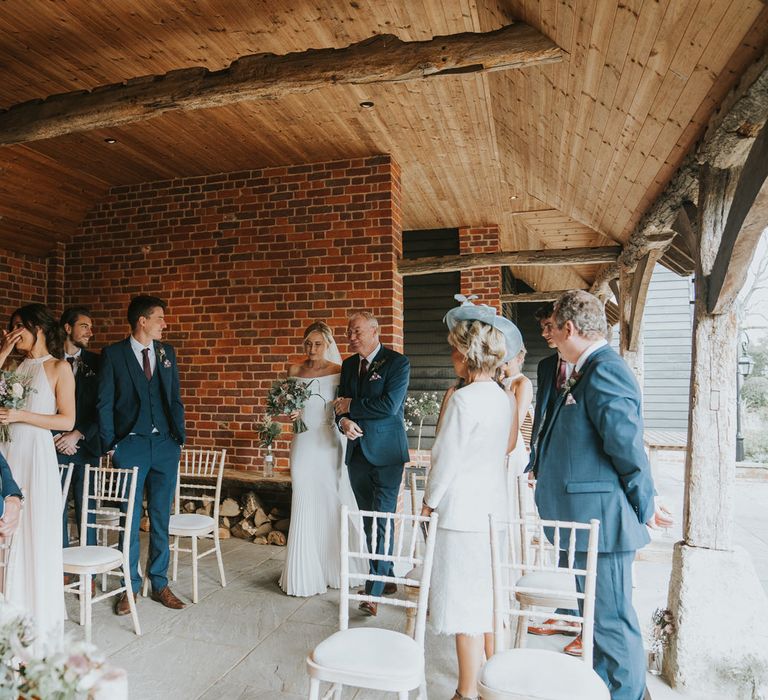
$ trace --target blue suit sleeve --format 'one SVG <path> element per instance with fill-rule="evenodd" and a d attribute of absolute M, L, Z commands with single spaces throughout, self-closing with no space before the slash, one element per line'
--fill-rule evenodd
<path fill-rule="evenodd" d="M 391 361 L 392 365 L 383 378 L 384 384 L 383 391 L 380 397 L 354 399 L 350 405 L 349 416 L 354 420 L 383 418 L 397 415 L 405 399 L 409 382 L 410 370 L 409 360 L 403 355 L 395 355 Z"/>
<path fill-rule="evenodd" d="M 173 368 L 173 375 L 171 395 L 171 405 L 170 409 L 172 414 L 179 429 L 180 434 L 178 436 L 182 444 L 186 443 L 185 420 L 185 411 L 183 403 L 181 399 L 180 390 L 180 383 L 178 369 L 178 364 L 174 348 L 170 348 L 173 356 L 172 360 Z"/>
<path fill-rule="evenodd" d="M 99 429 L 101 441 L 101 447 L 105 452 L 111 450 L 114 446 L 115 436 L 114 419 L 115 378 L 113 361 L 108 348 L 102 352 L 99 376 L 97 410 Z"/>
<path fill-rule="evenodd" d="M 22 496 L 21 491 L 14 479 L 9 466 L 5 458 L 0 455 L 0 494 L 3 499 L 12 496 Z M 2 504 L 0 504 L 0 513 L 2 513 Z"/>
<path fill-rule="evenodd" d="M 596 390 L 585 392 L 587 413 L 603 441 L 603 449 L 610 459 L 619 477 L 628 501 L 636 513 L 640 523 L 646 523 L 654 514 L 654 488 L 648 459 L 643 446 L 643 424 L 641 414 L 641 404 L 639 388 L 623 361 L 597 363 L 589 380 Z"/>

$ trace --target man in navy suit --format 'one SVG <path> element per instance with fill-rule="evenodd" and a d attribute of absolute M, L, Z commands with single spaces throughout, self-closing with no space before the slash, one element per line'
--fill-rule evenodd
<path fill-rule="evenodd" d="M 174 348 L 161 342 L 162 334 L 167 325 L 164 318 L 166 303 L 158 297 L 142 295 L 131 299 L 127 314 L 132 333 L 128 338 L 104 349 L 101 356 L 102 364 L 99 380 L 98 407 L 102 449 L 112 452 L 115 466 L 123 468 L 139 467 L 138 478 L 130 544 L 130 567 L 132 588 L 136 596 L 142 583 L 138 573 L 139 545 L 139 528 L 144 490 L 146 485 L 150 528 L 148 575 L 152 585 L 152 598 L 170 608 L 179 609 L 185 606 L 169 589 L 167 575 L 169 556 L 169 520 L 176 482 L 181 447 L 185 439 L 184 408 L 180 397 L 178 368 Z M 117 602 L 115 613 L 122 616 L 130 612 L 127 595 L 123 594 Z"/>
<path fill-rule="evenodd" d="M 345 460 L 349 470 L 350 482 L 360 509 L 382 512 L 395 512 L 405 462 L 409 459 L 408 447 L 403 414 L 410 373 L 409 361 L 405 356 L 380 344 L 378 322 L 369 312 L 358 312 L 349 317 L 347 334 L 353 355 L 342 363 L 339 393 L 335 406 L 337 425 L 348 439 Z M 396 592 L 396 586 L 378 581 L 367 581 L 365 589 L 368 595 L 379 596 Z M 392 562 L 371 562 L 370 573 L 376 575 L 392 575 Z M 385 522 L 379 520 L 377 530 L 377 553 L 383 553 Z M 376 604 L 363 601 L 359 607 L 366 615 L 377 615 Z M 364 526 L 368 544 L 372 548 L 372 518 L 365 518 Z M 390 540 L 390 554 L 393 543 L 393 536 Z"/>
<path fill-rule="evenodd" d="M 65 333 L 64 348 L 64 357 L 70 364 L 75 377 L 76 418 L 74 428 L 70 431 L 53 433 L 59 464 L 63 465 L 74 464 L 71 486 L 74 492 L 75 516 L 78 533 L 82 536 L 80 530 L 83 499 L 84 469 L 86 464 L 97 465 L 101 454 L 97 411 L 99 356 L 87 349 L 93 334 L 91 312 L 84 307 L 73 307 L 65 310 L 60 319 L 60 326 Z M 63 547 L 69 547 L 67 509 L 63 511 Z M 89 528 L 86 545 L 96 545 L 96 531 Z M 88 522 L 95 522 L 95 514 L 88 513 Z"/>
<path fill-rule="evenodd" d="M 600 520 L 594 629 L 594 669 L 607 684 L 613 700 L 642 700 L 645 688 L 645 669 L 642 636 L 632 601 L 631 566 L 636 550 L 650 541 L 646 526 L 666 526 L 673 524 L 662 511 L 655 508 L 653 480 L 644 447 L 640 388 L 625 362 L 607 345 L 605 316 L 601 302 L 589 293 L 578 290 L 564 293 L 555 305 L 552 338 L 563 358 L 574 364 L 574 371 L 555 401 L 550 420 L 538 441 L 536 504 L 542 519 L 585 522 L 595 518 Z M 587 532 L 577 536 L 575 567 L 586 568 Z M 577 587 L 583 591 L 583 581 L 577 576 Z M 569 542 L 561 540 L 561 546 L 567 549 Z"/>
<path fill-rule="evenodd" d="M 13 535 L 18 525 L 21 508 L 23 501 L 23 496 L 19 488 L 14 479 L 9 466 L 4 457 L 0 454 L 0 538 L 6 538 Z"/>

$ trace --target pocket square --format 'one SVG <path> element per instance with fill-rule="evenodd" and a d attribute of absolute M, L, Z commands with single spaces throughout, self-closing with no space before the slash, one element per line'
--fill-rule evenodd
<path fill-rule="evenodd" d="M 565 405 L 576 405 L 577 403 L 572 394 L 569 393 L 566 398 L 565 403 Z"/>
<path fill-rule="evenodd" d="M 375 373 L 372 373 L 369 379 L 369 381 L 376 381 L 381 379 L 382 377 L 378 373 L 374 372 Z"/>

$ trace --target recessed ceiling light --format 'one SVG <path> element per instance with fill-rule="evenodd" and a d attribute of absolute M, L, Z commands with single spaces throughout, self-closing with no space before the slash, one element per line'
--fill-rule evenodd
<path fill-rule="evenodd" d="M 375 105 L 373 101 L 367 100 L 369 101 L 363 101 L 359 103 L 359 106 L 364 109 L 373 109 Z"/>
<path fill-rule="evenodd" d="M 110 137 L 104 139 L 105 143 L 112 145 L 113 144 L 117 143 L 117 139 Z"/>

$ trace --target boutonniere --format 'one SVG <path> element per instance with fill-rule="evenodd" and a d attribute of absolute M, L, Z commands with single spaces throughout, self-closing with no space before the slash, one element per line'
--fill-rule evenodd
<path fill-rule="evenodd" d="M 568 396 L 581 377 L 581 373 L 574 369 L 570 377 L 566 381 L 563 387 L 563 396 Z M 575 401 L 572 402 L 575 403 Z"/>
<path fill-rule="evenodd" d="M 166 352 L 163 346 L 160 346 L 157 351 L 158 356 L 159 360 L 164 368 L 171 368 L 171 361 L 167 358 Z"/>
<path fill-rule="evenodd" d="M 385 359 L 381 359 L 376 361 L 371 364 L 370 371 L 372 374 L 371 379 L 373 379 L 373 375 L 376 375 L 377 380 L 381 378 L 379 374 L 378 376 L 375 372 L 384 365 L 386 361 Z"/>
<path fill-rule="evenodd" d="M 78 356 L 76 359 L 77 370 L 77 374 L 82 377 L 93 377 L 97 375 L 93 370 L 82 358 L 82 356 Z"/>
<path fill-rule="evenodd" d="M 382 377 L 378 373 L 374 371 L 371 375 L 369 379 L 369 381 L 376 381 L 381 379 Z"/>

